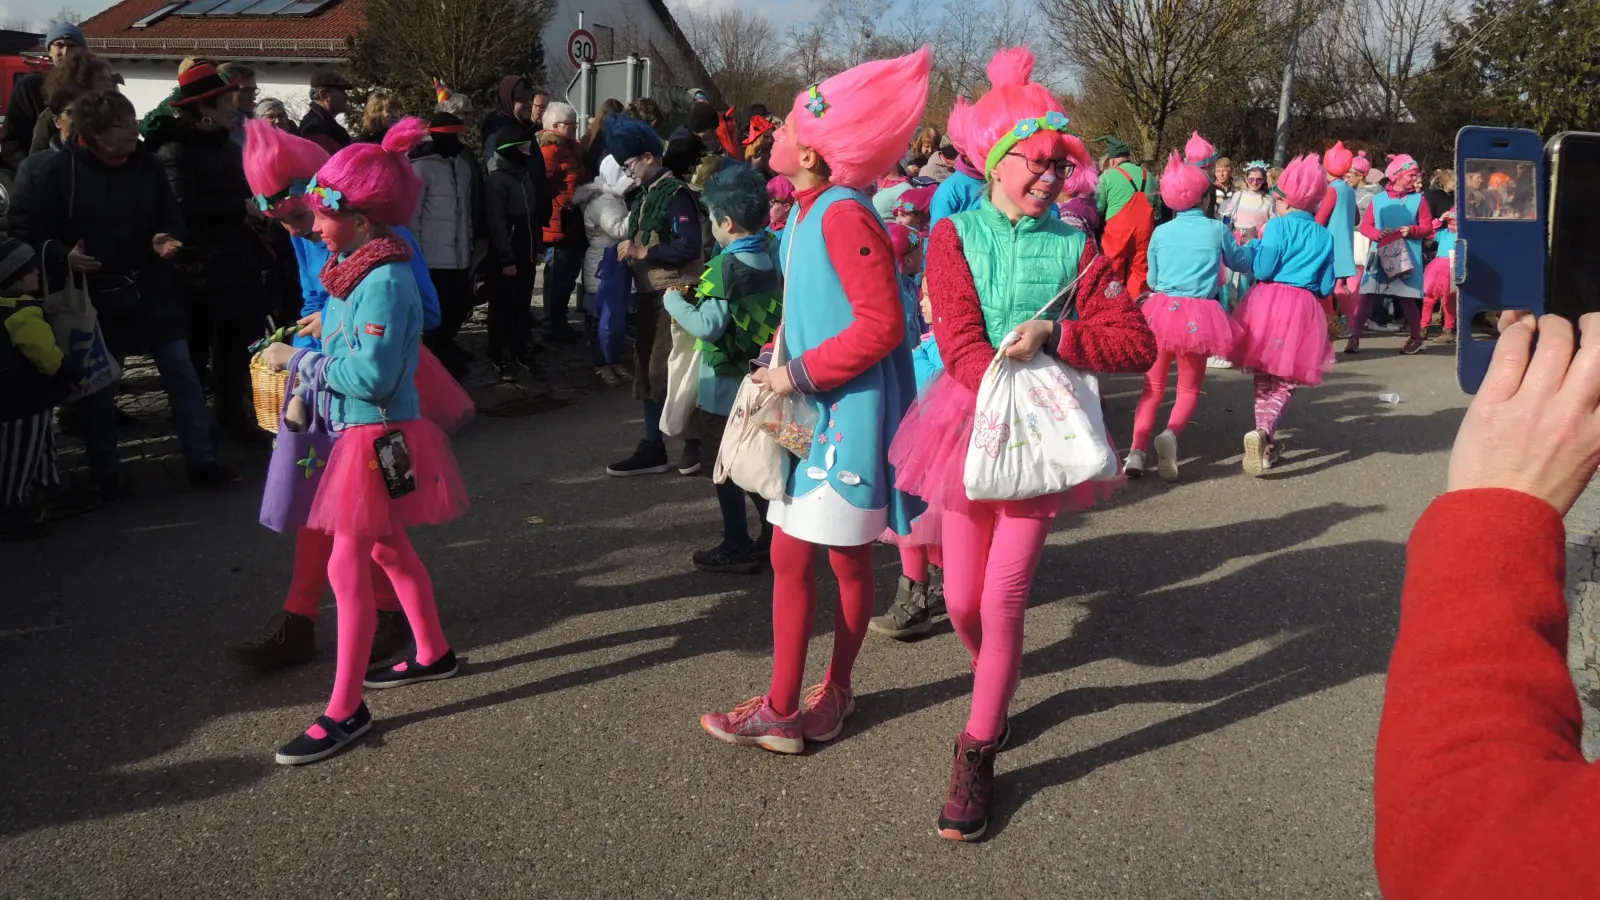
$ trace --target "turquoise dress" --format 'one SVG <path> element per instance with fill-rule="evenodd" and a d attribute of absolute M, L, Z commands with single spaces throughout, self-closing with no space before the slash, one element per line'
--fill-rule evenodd
<path fill-rule="evenodd" d="M 1336 199 L 1335 205 L 1326 227 L 1334 241 L 1334 274 L 1337 279 L 1349 278 L 1358 273 L 1354 258 L 1354 238 L 1356 225 L 1359 217 L 1354 189 L 1342 179 L 1335 179 L 1332 184 Z"/>
<path fill-rule="evenodd" d="M 887 527 L 900 535 L 909 533 L 912 519 L 922 511 L 922 501 L 895 488 L 894 472 L 887 459 L 889 446 L 916 392 L 910 342 L 904 340 L 895 349 L 844 385 L 802 397 L 816 407 L 818 421 L 812 448 L 804 460 L 789 455 L 785 495 L 770 505 L 768 520 L 799 540 L 826 546 L 860 546 L 876 540 Z M 822 229 L 827 210 L 835 203 L 859 203 L 877 218 L 869 199 L 860 191 L 834 186 L 819 196 L 803 220 L 797 204 L 783 232 L 782 260 L 787 302 L 781 334 L 785 359 L 795 359 L 839 334 L 856 319 L 828 253 Z"/>
<path fill-rule="evenodd" d="M 1360 287 L 1362 293 L 1404 298 L 1420 298 L 1424 296 L 1424 267 L 1421 238 L 1411 237 L 1402 241 L 1412 262 L 1412 270 L 1398 278 L 1390 278 L 1382 267 L 1377 243 L 1369 252 L 1366 268 Z M 1390 231 L 1405 227 L 1417 225 L 1421 194 L 1412 193 L 1398 199 L 1385 192 L 1373 196 L 1372 207 L 1374 226 L 1381 231 Z"/>

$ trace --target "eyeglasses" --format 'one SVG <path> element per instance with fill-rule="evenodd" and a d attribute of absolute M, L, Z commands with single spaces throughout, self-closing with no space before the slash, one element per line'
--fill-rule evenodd
<path fill-rule="evenodd" d="M 1053 169 L 1056 176 L 1062 179 L 1071 177 L 1075 170 L 1075 164 L 1069 160 L 1047 160 L 1037 161 L 1021 153 L 1006 153 L 1007 156 L 1016 156 L 1024 159 L 1028 171 L 1035 175 L 1042 175 Z"/>

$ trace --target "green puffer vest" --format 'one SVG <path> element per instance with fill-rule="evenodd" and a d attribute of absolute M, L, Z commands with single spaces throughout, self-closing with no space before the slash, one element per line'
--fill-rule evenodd
<path fill-rule="evenodd" d="M 1014 224 L 985 197 L 976 208 L 950 216 L 962 243 L 966 259 L 973 276 L 991 345 L 998 347 L 1005 335 L 1032 317 L 1066 285 L 1076 279 L 1086 240 L 1084 234 L 1050 213 L 1038 219 L 1024 217 Z"/>

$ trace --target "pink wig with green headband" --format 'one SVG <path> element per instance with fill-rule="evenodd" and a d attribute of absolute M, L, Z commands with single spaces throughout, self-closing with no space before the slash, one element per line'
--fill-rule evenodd
<path fill-rule="evenodd" d="M 1351 170 L 1354 160 L 1354 156 L 1341 141 L 1336 143 L 1323 154 L 1322 161 L 1323 167 L 1328 175 L 1338 178 L 1343 177 Z"/>
<path fill-rule="evenodd" d="M 419 202 L 422 186 L 406 155 L 427 135 L 427 124 L 418 117 L 406 117 L 390 128 L 380 144 L 360 143 L 345 147 L 332 156 L 318 172 L 308 191 L 315 208 L 334 213 L 363 214 L 376 224 L 393 227 L 406 224 L 411 218 Z"/>
<path fill-rule="evenodd" d="M 770 201 L 788 202 L 795 202 L 795 191 L 793 183 L 786 177 L 782 175 L 776 175 L 768 181 L 766 187 Z"/>
<path fill-rule="evenodd" d="M 1351 161 L 1350 170 L 1362 175 L 1366 175 L 1371 170 L 1371 162 L 1367 157 L 1365 151 L 1359 151 L 1354 159 Z"/>
<path fill-rule="evenodd" d="M 992 87 L 984 96 L 964 110 L 959 99 L 949 124 L 952 141 L 987 177 L 1007 152 L 1018 152 L 1035 161 L 1067 156 L 1073 164 L 1073 173 L 1066 178 L 1065 193 L 1075 195 L 1093 192 L 1097 179 L 1092 159 L 1081 140 L 1067 131 L 1069 121 L 1061 104 L 1048 89 L 1031 81 L 1036 56 L 1025 46 L 998 50 L 987 66 L 987 74 Z"/>
<path fill-rule="evenodd" d="M 1218 155 L 1216 149 L 1195 131 L 1186 144 L 1182 158 L 1175 150 L 1171 155 L 1160 180 L 1160 193 L 1165 204 L 1174 211 L 1188 210 L 1197 206 L 1212 186 L 1208 168 Z"/>
<path fill-rule="evenodd" d="M 290 214 L 304 206 L 307 185 L 329 158 L 327 151 L 312 141 L 289 134 L 263 119 L 245 119 L 246 142 L 243 151 L 243 168 L 257 207 L 264 213 L 275 218 Z"/>
<path fill-rule="evenodd" d="M 894 59 L 866 62 L 825 80 L 798 94 L 786 123 L 788 135 L 797 145 L 815 150 L 827 164 L 832 184 L 864 190 L 900 160 L 925 111 L 931 68 L 931 53 L 926 46 L 911 54 Z"/>
<path fill-rule="evenodd" d="M 891 222 L 886 225 L 896 260 L 901 272 L 905 274 L 904 260 L 911 254 L 913 248 L 921 244 L 923 239 L 921 235 L 904 225 Z"/>
<path fill-rule="evenodd" d="M 1384 174 L 1390 181 L 1389 189 L 1403 192 L 1416 187 L 1420 181 L 1420 168 L 1414 159 L 1408 155 L 1398 154 L 1391 157 Z"/>
<path fill-rule="evenodd" d="M 1319 204 L 1329 187 L 1317 154 L 1306 154 L 1288 163 L 1278 179 L 1274 192 L 1281 196 L 1296 210 L 1313 211 Z"/>

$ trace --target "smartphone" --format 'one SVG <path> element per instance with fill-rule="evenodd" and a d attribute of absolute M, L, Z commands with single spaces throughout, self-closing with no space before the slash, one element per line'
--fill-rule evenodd
<path fill-rule="evenodd" d="M 1458 383 L 1463 391 L 1475 394 L 1493 357 L 1494 340 L 1493 325 L 1501 311 L 1520 310 L 1543 314 L 1546 310 L 1546 278 L 1548 202 L 1544 144 L 1537 131 L 1469 125 L 1457 133 L 1456 150 L 1458 234 L 1453 273 L 1459 296 L 1457 358 Z M 1436 218 L 1442 210 L 1430 210 Z"/>
<path fill-rule="evenodd" d="M 1600 311 L 1600 218 L 1596 211 L 1600 202 L 1600 133 L 1564 132 L 1553 137 L 1547 145 L 1548 169 L 1550 178 L 1547 277 L 1547 311 L 1565 316 L 1575 325 L 1583 314 Z"/>

